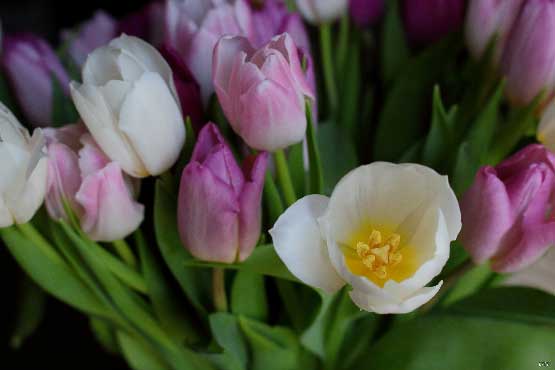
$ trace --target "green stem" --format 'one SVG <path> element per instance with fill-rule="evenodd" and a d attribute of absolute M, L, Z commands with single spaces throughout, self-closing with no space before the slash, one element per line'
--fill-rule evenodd
<path fill-rule="evenodd" d="M 283 150 L 279 150 L 274 153 L 274 157 L 275 161 L 278 180 L 281 188 L 283 192 L 286 204 L 289 206 L 297 200 L 296 195 L 290 173 L 286 158 Z"/>
<path fill-rule="evenodd" d="M 54 261 L 61 264 L 66 264 L 63 260 L 59 255 L 54 249 L 52 245 L 48 242 L 36 228 L 30 223 L 20 224 L 16 226 L 22 234 L 30 240 Z"/>
<path fill-rule="evenodd" d="M 225 270 L 221 268 L 213 268 L 212 280 L 213 296 L 213 301 L 216 311 L 221 312 L 228 312 L 228 307 L 227 298 L 225 288 Z"/>
<path fill-rule="evenodd" d="M 349 43 L 349 36 L 350 28 L 349 19 L 350 19 L 349 15 L 344 15 L 341 19 L 339 29 L 338 43 L 337 54 L 337 62 L 336 71 L 340 76 L 345 66 L 345 63 L 347 59 L 347 54 Z"/>
<path fill-rule="evenodd" d="M 332 39 L 331 24 L 324 24 L 320 26 L 320 43 L 324 78 L 326 90 L 328 97 L 330 108 L 333 114 L 336 111 L 338 98 L 334 72 L 334 67 L 332 55 Z"/>
<path fill-rule="evenodd" d="M 122 259 L 126 264 L 133 268 L 137 268 L 137 260 L 130 247 L 126 241 L 124 240 L 117 240 L 113 242 L 112 241 L 113 247 L 114 246 L 117 253 Z"/>

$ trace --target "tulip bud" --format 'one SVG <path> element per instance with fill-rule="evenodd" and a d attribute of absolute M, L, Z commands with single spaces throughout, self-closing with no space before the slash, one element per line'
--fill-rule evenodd
<path fill-rule="evenodd" d="M 506 90 L 509 100 L 516 105 L 525 105 L 529 103 L 540 93 L 545 89 L 548 93 L 552 91 L 555 81 L 555 2 L 548 0 L 528 0 L 523 6 L 520 14 L 510 34 L 502 59 L 502 70 L 506 77 Z"/>
<path fill-rule="evenodd" d="M 97 48 L 108 44 L 113 38 L 117 36 L 117 23 L 115 19 L 104 11 L 98 10 L 93 17 L 79 26 L 77 31 L 67 30 L 62 31 L 61 36 L 62 40 L 68 44 L 69 52 L 74 61 L 78 66 L 82 66 L 85 62 L 88 54 Z"/>
<path fill-rule="evenodd" d="M 43 40 L 35 36 L 26 34 L 18 36 L 5 37 L 2 59 L 4 69 L 17 97 L 20 106 L 25 116 L 33 125 L 44 126 L 52 123 L 53 109 L 53 83 L 58 84 L 64 94 L 69 95 L 69 77 L 58 58 L 50 46 Z"/>
<path fill-rule="evenodd" d="M 83 125 L 79 124 L 66 126 L 59 129 L 47 129 L 48 153 L 49 158 L 48 187 L 46 198 L 47 211 L 53 219 L 68 219 L 64 206 L 69 206 L 80 221 L 82 229 L 91 239 L 101 241 L 112 241 L 124 238 L 137 229 L 144 217 L 144 207 L 135 201 L 133 195 L 133 179 L 125 175 L 117 163 L 113 162 L 101 151 Z"/>
<path fill-rule="evenodd" d="M 111 41 L 109 45 L 95 50 L 87 59 L 82 72 L 83 84 L 72 82 L 71 89 L 73 100 L 84 122 L 100 147 L 112 160 L 117 162 L 125 172 L 134 177 L 141 177 L 160 174 L 172 166 L 178 157 L 185 141 L 185 128 L 170 67 L 157 50 L 138 38 L 123 35 Z"/>
<path fill-rule="evenodd" d="M 254 50 L 247 39 L 240 37 L 224 37 L 219 41 L 214 53 L 214 85 L 223 110 L 235 132 L 251 147 L 259 150 L 274 151 L 301 141 L 304 137 L 306 129 L 305 104 L 305 97 L 314 100 L 314 94 L 307 82 L 301 66 L 296 46 L 287 33 L 276 37 L 263 48 Z"/>
<path fill-rule="evenodd" d="M 180 0 L 168 0 L 166 6 L 166 42 L 184 56 L 185 62 L 200 85 L 204 104 L 206 104 L 214 90 L 212 83 L 212 57 L 215 45 L 222 36 L 229 35 L 234 36 L 238 35 L 250 37 L 252 33 L 252 21 L 250 8 L 245 0 L 225 1 L 213 1 L 194 0 L 190 1 Z"/>
<path fill-rule="evenodd" d="M 555 156 L 542 146 L 537 144 L 526 147 L 495 167 L 487 166 L 480 169 L 473 184 L 463 197 L 461 203 L 463 225 L 460 240 L 477 264 L 490 259 L 492 269 L 499 272 L 515 272 L 528 266 L 537 260 L 555 241 L 555 216 L 554 212 L 555 192 Z"/>
<path fill-rule="evenodd" d="M 348 0 L 296 0 L 297 7 L 305 19 L 312 24 L 320 24 L 334 21 L 341 17 L 346 12 L 348 4 Z"/>
<path fill-rule="evenodd" d="M 466 20 L 465 33 L 467 44 L 472 55 L 477 59 L 481 58 L 485 52 L 490 42 L 495 38 L 495 47 L 493 57 L 495 64 L 499 62 L 511 30 L 514 23 L 517 18 L 523 2 L 523 0 L 470 0 Z"/>
<path fill-rule="evenodd" d="M 0 103 L 0 168 L 2 172 L 0 176 L 0 227 L 7 227 L 15 224 L 23 224 L 30 220 L 43 203 L 47 185 L 47 159 L 44 152 L 45 141 L 41 129 L 36 129 L 31 136 L 6 107 Z"/>
<path fill-rule="evenodd" d="M 350 0 L 350 13 L 355 23 L 362 27 L 371 25 L 377 21 L 382 15 L 384 11 L 384 0 Z"/>
<path fill-rule="evenodd" d="M 237 164 L 230 149 L 214 124 L 208 123 L 200 132 L 191 160 L 182 173 L 178 203 L 178 221 L 180 236 L 186 248 L 197 258 L 207 261 L 230 263 L 237 261 L 244 261 L 251 253 L 257 242 L 260 235 L 261 197 L 267 161 L 267 152 L 246 159 L 242 170 Z"/>
<path fill-rule="evenodd" d="M 405 0 L 403 10 L 405 28 L 410 39 L 416 43 L 420 43 L 425 44 L 434 42 L 453 31 L 457 30 L 463 23 L 465 8 L 465 0 Z"/>

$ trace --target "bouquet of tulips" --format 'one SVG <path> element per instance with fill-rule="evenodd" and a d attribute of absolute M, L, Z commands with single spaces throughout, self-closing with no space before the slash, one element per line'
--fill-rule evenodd
<path fill-rule="evenodd" d="M 525 369 L 550 366 L 555 357 L 555 240 L 555 7 L 552 0 L 250 0 L 171 0 L 155 2 L 119 20 L 100 10 L 89 20 L 60 34 L 58 50 L 37 35 L 3 33 L 0 88 L 0 238 L 28 277 L 27 295 L 49 294 L 89 317 L 91 333 L 106 350 L 122 356 L 136 370 L 298 370 Z M 42 299 L 25 299 L 11 344 L 19 344 L 36 329 Z"/>

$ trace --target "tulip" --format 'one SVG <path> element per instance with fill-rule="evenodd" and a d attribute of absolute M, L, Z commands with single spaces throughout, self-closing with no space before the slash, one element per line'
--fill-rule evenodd
<path fill-rule="evenodd" d="M 384 11 L 384 0 L 350 0 L 350 13 L 355 23 L 362 27 L 371 25 L 377 21 L 382 15 Z"/>
<path fill-rule="evenodd" d="M 515 105 L 525 105 L 531 102 L 541 91 L 552 92 L 555 81 L 555 2 L 548 0 L 528 0 L 524 5 L 508 39 L 502 59 L 502 70 L 506 77 L 506 90 L 509 100 Z"/>
<path fill-rule="evenodd" d="M 214 124 L 209 123 L 201 130 L 189 164 L 184 169 L 181 180 L 178 203 L 178 222 L 181 239 L 186 247 L 196 258 L 207 261 L 227 263 L 244 260 L 250 255 L 260 236 L 261 197 L 267 161 L 267 152 L 248 158 L 241 169 L 236 162 L 230 149 Z"/>
<path fill-rule="evenodd" d="M 214 84 L 220 104 L 234 131 L 251 147 L 260 150 L 275 151 L 301 141 L 306 132 L 305 97 L 314 100 L 314 94 L 308 83 L 302 70 L 296 46 L 288 34 L 274 37 L 263 49 L 255 50 L 246 38 L 238 37 L 224 37 L 218 43 L 214 52 Z"/>
<path fill-rule="evenodd" d="M 446 178 L 429 168 L 415 164 L 400 165 L 382 162 L 359 167 L 347 174 L 338 184 L 329 198 L 321 195 L 309 195 L 297 201 L 281 215 L 270 232 L 277 253 L 292 274 L 304 283 L 332 294 L 346 284 L 351 285 L 350 298 L 361 309 L 382 314 L 410 312 L 430 300 L 440 289 L 442 282 L 432 287 L 425 287 L 434 277 L 438 275 L 449 258 L 450 242 L 455 239 L 461 228 L 461 220 L 458 202 Z"/>
<path fill-rule="evenodd" d="M 133 180 L 124 174 L 118 164 L 112 161 L 101 151 L 83 125 L 68 125 L 59 129 L 45 129 L 47 135 L 49 163 L 46 203 L 48 214 L 55 219 L 68 219 L 64 206 L 69 206 L 80 221 L 81 227 L 92 240 L 103 241 L 111 241 L 123 239 L 138 228 L 144 217 L 144 207 L 135 201 L 133 195 Z"/>
<path fill-rule="evenodd" d="M 500 272 L 513 272 L 523 269 L 537 260 L 555 241 L 555 221 L 553 213 L 555 197 L 555 157 L 543 145 L 535 144 L 526 147 L 495 167 L 487 166 L 480 169 L 473 184 L 464 195 L 461 202 L 463 225 L 460 240 L 473 259 L 478 264 L 490 260 L 492 270 Z"/>
<path fill-rule="evenodd" d="M 214 90 L 212 83 L 212 57 L 214 48 L 218 40 L 225 35 L 238 35 L 250 37 L 252 33 L 252 21 L 250 8 L 245 0 L 228 1 L 183 0 L 168 0 L 166 6 L 166 42 L 184 56 L 185 62 L 200 85 L 204 104 L 206 104 Z"/>
<path fill-rule="evenodd" d="M 108 44 L 113 38 L 117 36 L 118 25 L 115 19 L 104 11 L 98 10 L 93 17 L 79 26 L 77 32 L 69 30 L 62 31 L 61 36 L 62 40 L 68 44 L 69 52 L 75 63 L 80 67 L 84 64 L 89 53 L 97 48 Z"/>
<path fill-rule="evenodd" d="M 185 129 L 171 69 L 156 49 L 138 38 L 124 35 L 111 41 L 109 45 L 95 50 L 87 59 L 82 71 L 83 85 L 71 82 L 71 93 L 77 109 L 96 142 L 111 160 L 116 161 L 127 174 L 136 177 L 161 174 L 172 166 L 178 157 L 185 141 Z"/>
<path fill-rule="evenodd" d="M 7 227 L 16 224 L 22 224 L 30 221 L 43 202 L 46 190 L 47 180 L 47 159 L 44 152 L 45 142 L 41 129 L 35 129 L 31 137 L 28 132 L 8 109 L 0 102 L 0 169 L 2 173 L 0 177 L 0 227 Z"/>
<path fill-rule="evenodd" d="M 163 44 L 165 33 L 165 28 L 164 24 L 165 20 L 165 6 L 164 1 L 158 0 L 154 0 L 139 10 L 124 17 L 119 23 L 118 34 L 124 33 L 129 35 L 138 37 L 157 47 Z"/>
<path fill-rule="evenodd" d="M 496 65 L 499 62 L 504 48 L 506 44 L 512 27 L 518 15 L 524 0 L 470 0 L 466 20 L 465 33 L 467 44 L 472 55 L 477 59 L 481 58 L 485 52 L 490 42 L 495 39 L 495 46 L 493 54 L 493 60 Z"/>
<path fill-rule="evenodd" d="M 502 282 L 502 285 L 526 287 L 542 290 L 550 294 L 555 294 L 555 269 L 552 267 L 555 266 L 555 249 L 550 249 L 545 255 L 532 265 L 522 270 L 508 276 L 507 279 Z"/>
<path fill-rule="evenodd" d="M 346 13 L 348 4 L 348 0 L 296 0 L 296 5 L 300 12 L 307 21 L 313 24 L 318 24 L 331 22 L 336 20 Z"/>
<path fill-rule="evenodd" d="M 4 47 L 2 61 L 5 72 L 14 90 L 21 108 L 25 116 L 33 125 L 44 126 L 52 123 L 54 88 L 53 84 L 56 83 L 63 94 L 69 95 L 69 78 L 57 56 L 47 42 L 35 36 L 26 34 L 26 35 L 4 37 L 3 45 Z"/>
<path fill-rule="evenodd" d="M 542 114 L 540 122 L 537 131 L 537 139 L 546 147 L 552 152 L 555 152 L 555 99 L 552 99 Z"/>
<path fill-rule="evenodd" d="M 416 43 L 431 43 L 436 41 L 453 31 L 457 30 L 462 24 L 464 19 L 465 5 L 465 0 L 404 0 L 403 15 L 406 30 L 410 39 Z"/>

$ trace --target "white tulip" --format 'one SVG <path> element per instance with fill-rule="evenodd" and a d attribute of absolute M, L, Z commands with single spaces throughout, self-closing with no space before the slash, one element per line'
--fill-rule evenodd
<path fill-rule="evenodd" d="M 316 24 L 334 21 L 342 16 L 346 12 L 348 5 L 348 0 L 296 0 L 297 7 L 298 9 L 305 19 L 311 23 Z"/>
<path fill-rule="evenodd" d="M 537 137 L 540 142 L 553 152 L 555 152 L 555 99 L 553 99 L 548 106 L 544 111 L 541 117 L 537 132 Z"/>
<path fill-rule="evenodd" d="M 542 290 L 550 294 L 555 294 L 555 249 L 550 248 L 546 254 L 535 263 L 525 269 L 508 276 L 506 280 L 502 282 L 502 285 L 526 287 Z"/>
<path fill-rule="evenodd" d="M 305 283 L 331 294 L 346 284 L 351 286 L 350 296 L 354 303 L 362 309 L 378 313 L 405 313 L 414 310 L 432 298 L 440 289 L 442 282 L 432 287 L 425 286 L 440 273 L 449 256 L 450 242 L 456 238 L 461 228 L 461 216 L 457 200 L 445 177 L 426 167 L 414 164 L 399 165 L 379 162 L 354 169 L 339 182 L 330 198 L 319 195 L 310 195 L 294 203 L 278 220 L 270 232 L 277 253 L 294 276 Z"/>
<path fill-rule="evenodd" d="M 19 123 L 17 118 L 0 102 L 0 227 L 7 227 L 15 224 L 23 224 L 30 220 L 43 203 L 47 185 L 47 159 L 45 155 L 45 141 L 40 129 L 36 129 L 31 137 L 26 129 Z"/>
<path fill-rule="evenodd" d="M 178 157 L 185 141 L 185 128 L 171 70 L 167 63 L 155 48 L 138 38 L 124 35 L 111 41 L 108 45 L 97 49 L 89 55 L 82 71 L 83 85 L 71 82 L 71 94 L 78 111 L 97 143 L 108 156 L 119 164 L 125 172 L 134 177 L 143 177 L 160 174 L 172 166 Z"/>

